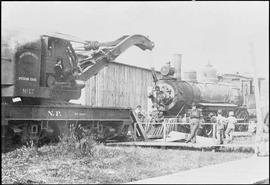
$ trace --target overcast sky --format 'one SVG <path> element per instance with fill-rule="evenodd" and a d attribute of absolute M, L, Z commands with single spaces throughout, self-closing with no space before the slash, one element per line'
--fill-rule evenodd
<path fill-rule="evenodd" d="M 253 41 L 255 48 L 256 66 L 259 74 L 269 79 L 269 2 L 243 2 L 239 1 L 219 2 L 201 2 L 188 2 L 2 2 L 2 28 L 27 32 L 42 33 L 49 31 L 56 31 L 74 35 L 88 40 L 111 41 L 127 34 L 140 34 L 147 35 L 155 44 L 155 48 L 151 51 L 143 52 L 139 48 L 133 47 L 128 50 L 115 60 L 119 62 L 148 68 L 152 67 L 159 68 L 171 59 L 172 54 L 177 53 L 183 54 L 183 60 L 182 62 L 183 70 L 192 69 L 199 69 L 210 61 L 220 72 L 252 72 L 252 65 L 250 59 L 248 43 Z"/>

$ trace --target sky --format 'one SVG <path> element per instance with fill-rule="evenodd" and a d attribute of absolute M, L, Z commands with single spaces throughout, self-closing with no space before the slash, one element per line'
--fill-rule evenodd
<path fill-rule="evenodd" d="M 158 70 L 167 62 L 171 60 L 172 55 L 176 53 L 182 54 L 182 65 L 183 71 L 192 69 L 199 70 L 209 62 L 221 73 L 240 72 L 247 72 L 251 73 L 256 69 L 257 73 L 261 76 L 269 79 L 269 3 L 266 1 L 253 2 L 233 1 L 199 2 L 195 1 L 175 2 L 177 1 L 165 2 L 94 2 L 1 2 L 2 5 L 1 18 L 2 29 L 16 30 L 15 33 L 22 33 L 41 34 L 49 31 L 60 32 L 73 35 L 86 40 L 108 41 L 112 41 L 117 39 L 124 35 L 139 34 L 147 36 L 156 44 L 152 51 L 143 51 L 136 47 L 130 48 L 116 59 L 117 62 L 148 68 L 153 67 Z M 250 41 L 254 44 L 255 64 L 255 69 L 252 64 L 249 45 Z"/>

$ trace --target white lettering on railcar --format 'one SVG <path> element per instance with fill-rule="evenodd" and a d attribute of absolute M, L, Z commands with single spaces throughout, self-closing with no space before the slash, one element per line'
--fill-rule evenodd
<path fill-rule="evenodd" d="M 31 81 L 35 82 L 38 80 L 36 78 L 28 77 L 18 77 L 19 80 L 24 81 Z"/>
<path fill-rule="evenodd" d="M 34 93 L 34 89 L 26 88 L 22 88 L 22 92 L 25 94 L 33 95 Z"/>
<path fill-rule="evenodd" d="M 61 112 L 60 111 L 48 110 L 48 112 L 49 116 L 56 117 L 60 117 L 61 116 Z"/>
<path fill-rule="evenodd" d="M 27 56 L 32 56 L 33 57 L 37 60 L 38 60 L 38 56 L 34 53 L 30 52 L 25 52 L 23 53 L 19 56 L 20 60 L 22 57 L 29 55 Z"/>
<path fill-rule="evenodd" d="M 75 112 L 75 116 L 85 116 L 87 114 L 85 113 Z"/>
<path fill-rule="evenodd" d="M 25 81 L 29 81 L 29 77 L 18 77 L 19 80 Z"/>
<path fill-rule="evenodd" d="M 31 78 L 30 76 L 30 81 L 32 81 L 36 82 L 38 80 L 35 78 Z"/>

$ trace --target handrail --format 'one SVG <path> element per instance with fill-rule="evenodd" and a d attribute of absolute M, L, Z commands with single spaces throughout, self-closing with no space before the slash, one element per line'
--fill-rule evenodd
<path fill-rule="evenodd" d="M 158 122 L 160 123 L 154 122 L 150 122 L 148 121 L 144 122 L 140 122 L 140 125 L 162 125 L 163 131 L 162 137 L 165 142 L 166 142 L 167 132 L 167 125 L 190 125 L 190 123 L 186 122 L 176 122 L 177 120 L 177 118 L 165 118 L 163 122 Z M 212 125 L 213 127 L 213 133 L 217 132 L 216 131 L 216 127 L 213 126 L 217 124 L 218 123 L 213 123 L 207 122 L 209 123 L 200 123 L 200 125 Z M 251 123 L 236 123 L 236 125 L 248 125 Z M 215 141 L 216 137 L 215 139 L 215 135 L 214 133 L 212 137 Z M 137 128 L 135 126 L 135 133 L 137 132 Z"/>

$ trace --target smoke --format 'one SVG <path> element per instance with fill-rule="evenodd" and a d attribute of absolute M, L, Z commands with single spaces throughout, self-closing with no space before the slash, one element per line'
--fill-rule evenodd
<path fill-rule="evenodd" d="M 4 43 L 8 45 L 8 47 L 14 51 L 16 50 L 16 48 L 20 46 L 35 40 L 39 39 L 42 34 L 44 34 L 44 33 L 31 30 L 12 29 L 2 29 L 2 36 L 1 34 L 2 43 Z"/>

